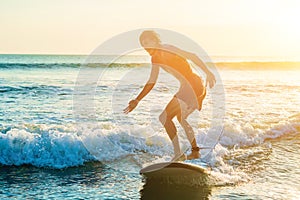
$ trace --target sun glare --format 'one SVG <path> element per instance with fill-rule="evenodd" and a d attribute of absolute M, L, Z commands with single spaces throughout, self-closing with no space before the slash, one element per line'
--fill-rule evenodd
<path fill-rule="evenodd" d="M 280 13 L 278 13 L 278 17 L 274 20 L 274 26 L 275 30 L 278 30 L 278 33 L 276 33 L 279 37 L 280 41 L 278 41 L 281 45 L 284 50 L 291 52 L 291 53 L 296 59 L 300 60 L 299 54 L 300 50 L 300 21 L 299 23 L 300 15 L 299 9 L 300 7 L 300 2 L 298 1 L 287 1 L 287 6 L 282 8 Z M 287 47 L 286 49 L 283 47 Z"/>

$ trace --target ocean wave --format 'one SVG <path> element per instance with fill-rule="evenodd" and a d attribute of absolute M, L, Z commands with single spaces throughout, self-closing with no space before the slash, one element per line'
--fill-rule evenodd
<path fill-rule="evenodd" d="M 227 122 L 225 125 L 224 133 L 221 138 L 220 142 L 223 146 L 230 147 L 248 147 L 263 144 L 266 140 L 279 138 L 285 135 L 294 134 L 298 134 L 300 131 L 300 118 L 299 114 L 273 124 L 267 129 L 255 128 L 252 124 L 248 123 L 242 124 L 238 124 L 234 122 Z"/>
<path fill-rule="evenodd" d="M 39 63 L 0 63 L 0 69 L 37 69 L 46 69 L 63 68 L 67 67 L 70 68 L 78 68 L 80 67 L 80 63 L 53 63 L 49 64 Z"/>
<path fill-rule="evenodd" d="M 25 125 L 21 127 L 0 127 L 0 164 L 5 165 L 17 165 L 30 164 L 39 167 L 64 168 L 81 165 L 89 161 L 99 161 L 107 164 L 116 162 L 120 164 L 120 160 L 129 157 L 137 162 L 140 167 L 152 160 L 162 159 L 167 160 L 171 158 L 173 149 L 166 134 L 162 133 L 149 133 L 147 128 L 143 127 L 133 129 L 116 127 L 111 123 L 107 124 L 83 126 L 79 127 L 74 125 Z M 300 121 L 299 117 L 295 117 L 287 121 L 278 123 L 266 131 L 258 130 L 248 125 L 237 127 L 237 124 L 227 124 L 221 137 L 219 143 L 214 150 L 204 150 L 200 152 L 205 156 L 207 152 L 214 153 L 207 158 L 212 166 L 217 165 L 222 162 L 222 157 L 226 154 L 227 148 L 238 147 L 249 147 L 262 144 L 267 140 L 282 137 L 283 135 L 300 132 Z M 202 146 L 213 145 L 220 133 L 205 133 L 201 131 L 197 135 L 197 139 Z M 186 141 L 181 145 L 188 147 L 188 142 Z M 185 141 L 182 137 L 181 141 Z"/>
<path fill-rule="evenodd" d="M 73 89 L 63 88 L 58 86 L 44 85 L 32 85 L 28 86 L 24 85 L 14 86 L 1 86 L 0 84 L 0 94 L 3 93 L 8 93 L 16 95 L 16 94 L 31 95 L 33 95 L 30 93 L 34 93 L 35 95 L 48 94 L 54 94 L 61 95 L 72 94 Z"/>
<path fill-rule="evenodd" d="M 0 63 L 0 69 L 48 69 L 67 68 L 127 68 L 138 67 L 149 66 L 149 63 L 117 63 L 112 62 L 114 63 Z"/>
<path fill-rule="evenodd" d="M 5 165 L 18 165 L 29 164 L 40 167 L 63 168 L 81 165 L 89 161 L 109 162 L 123 158 L 127 156 L 137 154 L 143 152 L 149 152 L 161 155 L 165 152 L 160 149 L 161 145 L 146 144 L 146 138 L 137 137 L 129 133 L 125 130 L 121 130 L 106 128 L 109 126 L 95 126 L 89 127 L 83 126 L 78 129 L 73 126 L 66 126 L 54 125 L 50 126 L 42 125 L 26 125 L 23 127 L 0 127 L 0 164 Z"/>
<path fill-rule="evenodd" d="M 52 63 L 0 63 L 0 69 L 45 69 L 68 68 L 82 68 L 86 67 L 91 68 L 123 68 L 121 67 L 128 68 L 137 67 L 150 66 L 150 63 L 144 62 L 113 62 L 109 63 L 105 62 L 91 62 L 83 63 L 85 62 L 75 63 L 57 63 Z M 219 69 L 226 70 L 300 70 L 300 62 L 218 62 L 216 63 L 207 63 L 208 66 L 215 66 Z"/>
<path fill-rule="evenodd" d="M 246 70 L 244 69 L 251 70 L 300 70 L 300 62 L 298 61 L 289 61 L 283 62 L 271 61 L 259 61 L 255 62 L 251 61 L 246 61 L 241 62 L 217 62 L 214 64 L 217 68 L 222 69 L 241 70 Z"/>
<path fill-rule="evenodd" d="M 66 168 L 67 167 L 81 165 L 86 161 L 91 160 L 91 156 L 79 139 L 76 135 L 69 133 L 63 133 L 56 130 L 41 131 L 40 133 L 35 133 L 29 132 L 25 130 L 13 128 L 14 129 L 9 130 L 4 134 L 0 134 L 0 163 L 4 165 L 17 165 L 30 164 L 39 167 Z"/>

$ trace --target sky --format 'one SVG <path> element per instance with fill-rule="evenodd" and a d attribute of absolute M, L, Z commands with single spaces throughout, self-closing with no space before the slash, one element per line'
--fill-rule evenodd
<path fill-rule="evenodd" d="M 197 42 L 211 56 L 260 56 L 292 58 L 299 58 L 300 46 L 300 1 L 296 0 L 175 0 L 65 0 L 0 0 L 0 54 L 89 54 L 102 43 L 114 36 L 130 30 L 142 28 L 159 28 L 168 29 L 183 34 Z"/>

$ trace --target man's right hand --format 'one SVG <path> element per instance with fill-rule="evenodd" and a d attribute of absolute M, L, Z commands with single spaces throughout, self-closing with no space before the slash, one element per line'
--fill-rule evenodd
<path fill-rule="evenodd" d="M 210 88 L 214 87 L 214 86 L 216 82 L 216 81 L 215 77 L 213 73 L 209 72 L 208 74 L 207 72 L 206 81 L 206 87 L 208 84 Z"/>
<path fill-rule="evenodd" d="M 128 108 L 127 106 L 124 110 L 123 110 L 125 114 L 128 114 L 130 112 L 138 105 L 139 101 L 136 99 L 132 100 L 129 102 Z"/>

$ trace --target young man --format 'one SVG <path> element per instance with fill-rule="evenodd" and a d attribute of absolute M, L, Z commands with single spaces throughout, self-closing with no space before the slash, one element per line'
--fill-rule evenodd
<path fill-rule="evenodd" d="M 214 75 L 210 72 L 202 61 L 194 54 L 180 49 L 172 45 L 162 44 L 158 35 L 156 32 L 150 30 L 148 31 L 144 31 L 140 36 L 140 42 L 143 48 L 148 52 L 151 57 L 152 67 L 150 77 L 143 89 L 135 99 L 130 101 L 128 107 L 123 110 L 127 114 L 133 110 L 138 104 L 152 89 L 156 83 L 160 68 L 173 75 L 180 83 L 179 91 L 173 97 L 159 117 L 160 122 L 164 125 L 167 133 L 173 144 L 175 157 L 171 160 L 178 161 L 188 159 L 193 159 L 200 158 L 200 149 L 197 145 L 193 129 L 188 123 L 186 119 L 193 111 L 197 109 L 200 111 L 202 107 L 202 102 L 206 94 L 206 90 L 200 77 L 193 72 L 187 60 L 191 61 L 201 68 L 206 74 L 206 83 L 212 88 L 216 81 Z M 175 116 L 184 129 L 188 139 L 192 147 L 192 153 L 186 157 L 181 151 L 178 139 L 177 130 L 172 120 Z"/>

